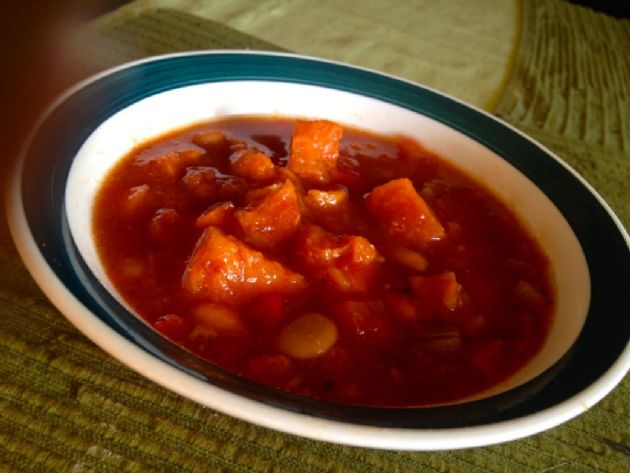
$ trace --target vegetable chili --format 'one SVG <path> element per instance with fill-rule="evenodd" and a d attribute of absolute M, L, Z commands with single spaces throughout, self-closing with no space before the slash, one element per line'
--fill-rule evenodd
<path fill-rule="evenodd" d="M 96 198 L 93 227 L 98 250 L 109 278 L 128 304 L 156 330 L 192 352 L 228 370 L 269 386 L 313 397 L 363 405 L 416 406 L 455 401 L 496 384 L 525 364 L 540 348 L 548 330 L 555 300 L 547 259 L 518 218 L 487 189 L 411 139 L 399 136 L 383 136 L 322 120 L 295 120 L 287 118 L 235 117 L 196 125 L 164 135 L 135 148 L 109 172 Z"/>

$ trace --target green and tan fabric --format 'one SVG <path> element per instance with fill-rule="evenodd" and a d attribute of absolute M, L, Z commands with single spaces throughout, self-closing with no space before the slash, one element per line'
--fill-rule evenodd
<path fill-rule="evenodd" d="M 626 378 L 608 397 L 583 415 L 549 431 L 525 439 L 501 445 L 451 452 L 392 452 L 333 445 L 278 433 L 222 415 L 161 388 L 112 359 L 73 328 L 42 294 L 28 274 L 15 251 L 3 217 L 0 236 L 0 471 L 15 472 L 303 472 L 630 472 L 630 377 Z M 323 51 L 305 49 L 294 37 L 262 33 L 272 22 L 227 5 L 210 7 L 195 16 L 195 1 L 189 9 L 170 9 L 156 1 L 136 2 L 88 27 L 75 47 L 83 55 L 85 69 L 94 71 L 129 60 L 165 52 L 214 48 L 283 49 L 352 61 L 416 79 L 433 78 L 431 85 L 485 107 L 549 147 L 581 173 L 599 191 L 629 228 L 630 222 L 630 23 L 557 1 L 528 2 L 503 18 L 507 22 L 519 17 L 520 29 L 511 24 L 504 31 L 521 32 L 507 41 L 519 44 L 512 59 L 511 46 L 497 54 L 493 86 L 476 92 L 470 81 L 489 81 L 481 69 L 459 70 L 460 79 L 469 81 L 461 88 L 439 74 L 440 63 L 425 67 L 421 53 L 407 75 L 393 64 L 361 62 L 366 57 L 353 49 L 325 55 Z M 269 1 L 257 15 L 289 15 L 293 2 Z M 367 10 L 363 21 L 370 22 L 386 12 Z M 491 25 L 483 34 L 478 31 L 469 40 L 483 43 L 482 34 L 493 35 Z M 407 36 L 416 34 L 410 21 L 399 32 Z M 331 2 L 321 1 L 317 15 Z M 421 8 L 428 2 L 407 2 Z M 465 23 L 457 34 L 465 38 Z"/>

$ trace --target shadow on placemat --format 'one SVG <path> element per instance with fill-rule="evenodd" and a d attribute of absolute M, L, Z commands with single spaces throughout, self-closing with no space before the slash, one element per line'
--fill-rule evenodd
<path fill-rule="evenodd" d="M 196 50 L 221 49 L 241 49 L 286 52 L 283 48 L 209 19 L 205 19 L 171 9 L 152 9 L 144 12 L 140 15 L 117 19 L 115 14 L 98 21 L 78 34 L 73 45 L 77 56 L 88 69 L 99 70 L 133 60 L 164 54 Z"/>

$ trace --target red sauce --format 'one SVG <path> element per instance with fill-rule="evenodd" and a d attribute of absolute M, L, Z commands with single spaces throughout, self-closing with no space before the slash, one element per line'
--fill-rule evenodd
<path fill-rule="evenodd" d="M 134 149 L 107 176 L 95 202 L 94 229 L 98 250 L 109 277 L 129 305 L 158 331 L 205 360 L 266 385 L 317 398 L 364 405 L 416 406 L 455 401 L 497 384 L 526 363 L 540 348 L 547 332 L 554 304 L 554 293 L 548 272 L 548 259 L 512 212 L 481 185 L 408 138 L 382 136 L 326 122 L 240 116 L 169 133 Z"/>

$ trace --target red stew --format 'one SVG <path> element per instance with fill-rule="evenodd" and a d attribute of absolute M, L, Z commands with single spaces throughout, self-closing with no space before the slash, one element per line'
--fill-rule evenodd
<path fill-rule="evenodd" d="M 158 331 L 192 352 L 228 370 L 264 384 L 308 396 L 362 405 L 415 406 L 454 401 L 494 385 L 514 372 L 538 351 L 546 335 L 555 299 L 545 255 L 515 216 L 484 187 L 408 138 L 377 135 L 322 120 L 310 121 L 254 117 L 239 117 L 203 124 L 162 136 L 133 150 L 106 178 L 95 202 L 94 231 L 100 255 L 110 278 L 128 303 Z"/>

